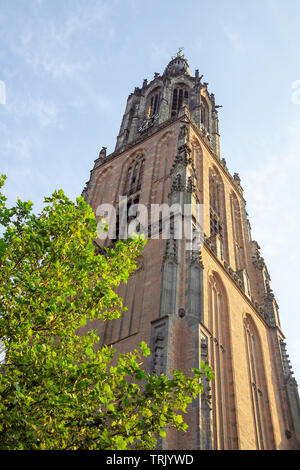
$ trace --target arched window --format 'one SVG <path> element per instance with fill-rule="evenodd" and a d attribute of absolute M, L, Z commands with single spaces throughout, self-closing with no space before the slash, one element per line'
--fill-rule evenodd
<path fill-rule="evenodd" d="M 104 202 L 108 202 L 108 195 L 106 191 L 108 183 L 111 179 L 112 175 L 112 167 L 105 168 L 99 175 L 93 176 L 92 184 L 93 183 L 91 195 L 89 195 L 88 199 L 88 203 L 96 210 L 98 206 Z"/>
<path fill-rule="evenodd" d="M 160 88 L 156 88 L 156 89 L 152 91 L 147 100 L 146 113 L 146 118 L 148 119 L 153 117 L 158 114 L 159 110 L 160 100 Z"/>
<path fill-rule="evenodd" d="M 231 212 L 232 228 L 232 232 L 234 248 L 235 262 L 236 270 L 238 271 L 244 267 L 244 247 L 242 225 L 240 207 L 239 203 L 235 194 L 231 192 L 230 199 Z"/>
<path fill-rule="evenodd" d="M 221 215 L 221 198 L 222 182 L 219 173 L 214 170 L 215 169 L 210 169 L 209 183 L 210 197 L 210 206 L 213 211 L 220 217 Z M 220 230 L 222 230 L 222 227 L 220 227 Z"/>
<path fill-rule="evenodd" d="M 229 319 L 229 308 L 226 291 L 222 282 L 218 274 L 214 272 L 209 275 L 208 290 L 208 324 L 211 335 L 209 351 L 209 362 L 215 374 L 215 379 L 211 382 L 212 392 L 212 447 L 216 450 L 238 449 L 237 423 L 234 392 L 234 385 L 232 367 L 231 341 Z"/>
<path fill-rule="evenodd" d="M 274 439 L 273 428 L 269 403 L 263 355 L 260 337 L 256 326 L 251 316 L 247 314 L 244 320 L 246 343 L 247 356 L 248 360 L 249 382 L 251 393 L 252 407 L 253 417 L 256 435 L 256 447 L 260 450 L 267 450 L 275 448 Z"/>
<path fill-rule="evenodd" d="M 197 186 L 200 190 L 198 195 L 200 199 L 200 203 L 203 203 L 203 152 L 199 142 L 195 139 L 193 139 L 191 143 L 192 145 L 192 161 L 195 169 L 197 181 Z"/>
<path fill-rule="evenodd" d="M 201 113 L 201 124 L 203 128 L 209 132 L 210 127 L 209 108 L 208 104 L 205 98 L 203 97 L 201 97 L 200 111 Z"/>
<path fill-rule="evenodd" d="M 176 117 L 180 108 L 182 107 L 183 101 L 187 101 L 189 96 L 188 90 L 186 86 L 182 84 L 173 89 L 172 104 L 171 118 L 172 117 Z"/>
<path fill-rule="evenodd" d="M 145 159 L 143 155 L 139 154 L 131 163 L 128 168 L 126 174 L 122 195 L 126 197 L 126 212 L 125 210 L 125 206 L 122 206 L 122 211 L 120 205 L 117 210 L 116 223 L 116 240 L 120 238 L 126 238 L 128 225 L 134 216 L 136 210 L 140 201 L 140 192 L 142 185 L 144 170 Z M 126 214 L 126 220 L 122 219 L 122 214 Z"/>
<path fill-rule="evenodd" d="M 221 245 L 220 247 L 221 257 L 228 258 L 227 240 L 226 219 L 225 206 L 225 202 L 224 185 L 220 174 L 217 169 L 214 167 L 209 169 L 209 185 L 210 207 L 210 237 L 215 239 L 218 234 L 218 240 Z"/>
<path fill-rule="evenodd" d="M 128 308 L 119 318 L 109 322 L 104 322 L 103 328 L 101 336 L 103 345 L 108 345 L 114 343 L 130 336 L 138 332 L 140 328 L 141 324 L 143 308 L 143 293 L 145 281 L 145 260 L 141 255 L 136 260 L 137 264 L 137 268 L 130 276 L 126 283 L 120 283 L 116 290 L 117 295 L 122 298 L 124 307 Z"/>
<path fill-rule="evenodd" d="M 128 196 L 134 194 L 140 190 L 142 185 L 143 176 L 144 170 L 144 158 L 142 155 L 138 155 L 128 168 L 124 185 L 123 194 Z"/>

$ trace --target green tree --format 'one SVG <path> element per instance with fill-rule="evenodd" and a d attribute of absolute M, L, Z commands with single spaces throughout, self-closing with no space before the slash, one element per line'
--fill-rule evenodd
<path fill-rule="evenodd" d="M 0 339 L 5 347 L 5 360 L 0 367 L 0 449 L 152 449 L 158 435 L 165 436 L 165 428 L 187 429 L 182 416 L 188 404 L 202 390 L 201 377 L 212 378 L 212 371 L 202 363 L 203 369 L 193 369 L 192 377 L 186 377 L 179 371 L 174 371 L 171 378 L 149 375 L 142 369 L 142 357 L 150 354 L 146 343 L 141 343 L 137 349 L 127 354 L 116 356 L 115 351 L 105 346 L 100 348 L 96 329 L 77 334 L 90 320 L 100 319 L 106 321 L 120 316 L 124 310 L 121 300 L 114 291 L 121 281 L 126 282 L 130 273 L 136 268 L 135 261 L 146 241 L 139 238 L 116 242 L 114 249 L 107 249 L 104 253 L 96 254 L 95 245 L 97 223 L 92 210 L 80 196 L 75 203 L 69 200 L 62 191 L 55 191 L 51 197 L 45 199 L 46 205 L 39 215 L 34 215 L 31 203 L 18 201 L 14 207 L 7 209 L 5 196 L 0 192 L 0 223 L 3 228 L 0 244 Z M 5 176 L 1 176 L 0 187 L 4 184 Z"/>

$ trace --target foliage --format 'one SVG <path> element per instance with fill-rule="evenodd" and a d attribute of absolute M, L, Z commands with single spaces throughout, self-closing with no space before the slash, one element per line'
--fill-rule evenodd
<path fill-rule="evenodd" d="M 0 449 L 149 449 L 154 447 L 158 435 L 164 436 L 166 426 L 186 430 L 181 411 L 185 413 L 187 405 L 201 390 L 200 376 L 212 377 L 212 371 L 202 363 L 203 370 L 193 369 L 193 377 L 186 377 L 179 371 L 173 371 L 173 376 L 169 379 L 163 375 L 159 377 L 147 374 L 142 367 L 142 357 L 151 353 L 144 342 L 131 353 L 117 356 L 114 350 L 105 346 L 100 348 L 96 330 L 90 330 L 89 321 L 98 319 L 107 321 L 120 316 L 124 310 L 121 299 L 115 293 L 116 286 L 125 281 L 136 266 L 135 261 L 146 242 L 138 237 L 116 243 L 115 247 L 96 255 L 95 245 L 97 222 L 92 210 L 80 196 L 73 204 L 60 189 L 44 200 L 46 204 L 40 214 L 34 215 L 31 203 L 18 201 L 14 207 L 7 209 L 5 196 L 0 192 L 0 224 L 5 228 L 0 243 L 0 339 L 5 345 L 5 361 L 0 367 Z M 1 176 L 0 187 L 4 184 L 5 177 Z"/>

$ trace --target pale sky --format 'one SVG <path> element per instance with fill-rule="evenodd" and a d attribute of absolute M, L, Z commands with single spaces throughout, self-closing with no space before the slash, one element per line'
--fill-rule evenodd
<path fill-rule="evenodd" d="M 240 174 L 254 239 L 258 241 L 270 272 L 273 290 L 280 308 L 280 317 L 296 379 L 300 385 L 300 299 L 295 295 L 299 292 L 300 266 L 299 234 L 300 224 L 299 192 L 300 180 L 300 82 L 300 2 L 296 0 L 184 0 L 152 0 L 148 2 L 135 0 L 0 0 L 0 172 L 7 174 L 6 194 L 11 204 L 19 197 L 33 201 L 36 209 L 41 209 L 43 198 L 60 187 L 73 199 L 81 193 L 99 151 L 103 145 L 113 152 L 127 97 L 146 77 L 150 82 L 155 72 L 162 73 L 171 56 L 183 45 L 192 73 L 197 68 L 209 85 L 209 91 L 215 94 L 217 104 L 224 105 L 219 111 L 222 153 L 232 174 L 236 171 Z"/>

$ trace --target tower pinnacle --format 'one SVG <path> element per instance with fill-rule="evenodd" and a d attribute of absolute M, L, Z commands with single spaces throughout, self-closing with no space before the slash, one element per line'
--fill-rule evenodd
<path fill-rule="evenodd" d="M 190 76 L 191 76 L 187 60 L 182 52 L 184 48 L 185 47 L 179 47 L 178 51 L 176 56 L 172 56 L 171 59 L 164 72 L 164 75 L 167 75 L 173 77 L 186 73 Z"/>

